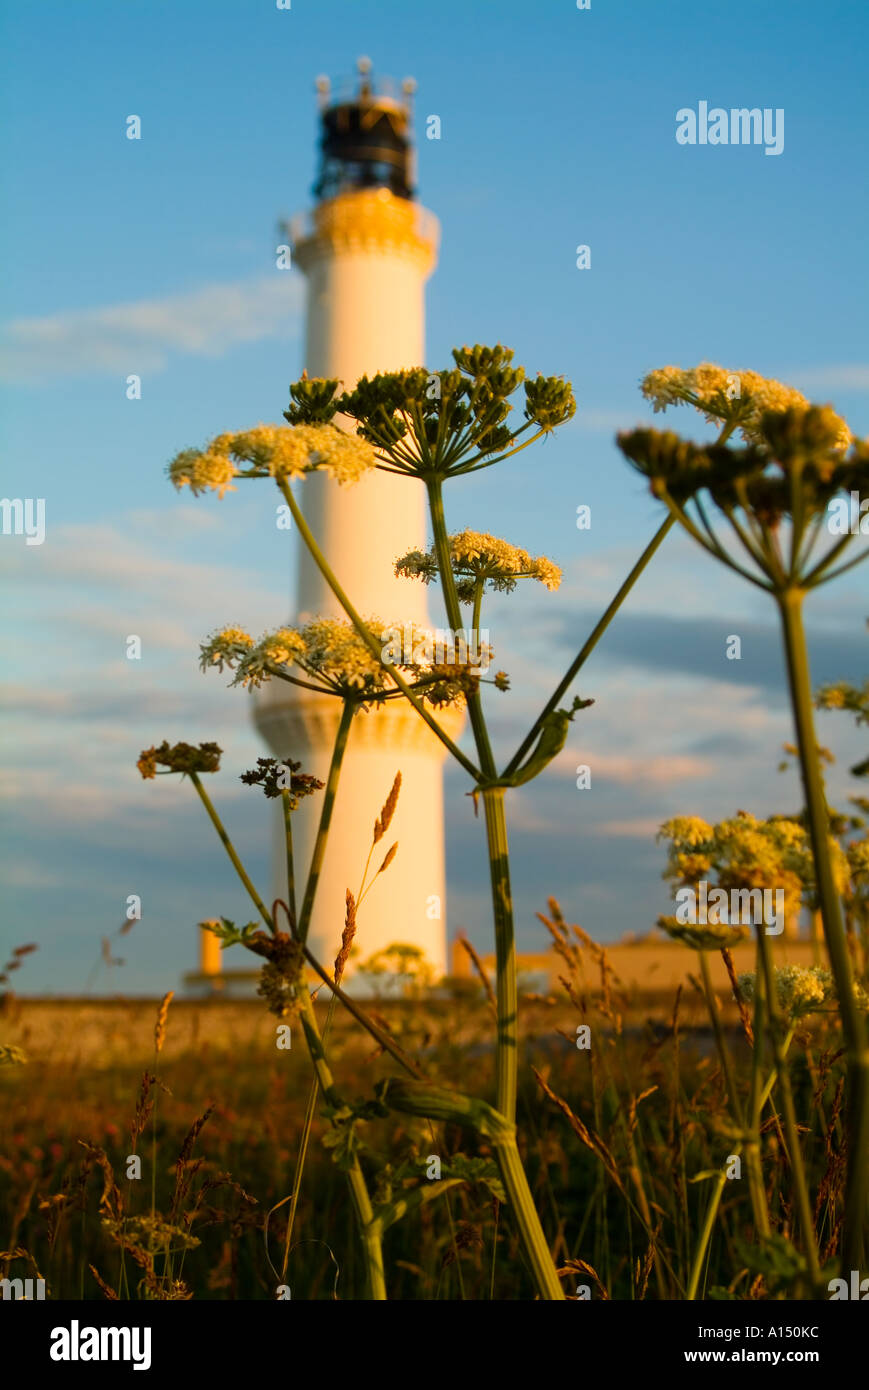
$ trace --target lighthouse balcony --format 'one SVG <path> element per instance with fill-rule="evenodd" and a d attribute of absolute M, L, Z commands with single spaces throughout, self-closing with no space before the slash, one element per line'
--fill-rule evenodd
<path fill-rule="evenodd" d="M 392 193 L 388 188 L 354 188 L 318 204 L 314 209 L 296 213 L 286 225 L 293 254 L 304 268 L 305 254 L 341 244 L 349 247 L 370 244 L 412 249 L 433 262 L 436 256 L 440 237 L 440 225 L 436 215 L 416 203 Z"/>

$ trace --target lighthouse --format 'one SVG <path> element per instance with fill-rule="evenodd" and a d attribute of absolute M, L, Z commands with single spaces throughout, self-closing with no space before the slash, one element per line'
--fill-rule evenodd
<path fill-rule="evenodd" d="M 320 156 L 313 209 L 290 220 L 292 260 L 307 281 L 305 368 L 310 377 L 338 378 L 340 389 L 351 390 L 362 376 L 424 365 L 424 284 L 436 265 L 439 236 L 438 220 L 415 200 L 410 80 L 397 89 L 372 79 L 368 60 L 361 59 L 354 88 L 332 93 L 327 79 L 319 79 Z M 308 939 L 314 956 L 329 969 L 340 945 L 347 890 L 358 894 L 375 821 L 399 770 L 402 776 L 398 806 L 387 837 L 376 847 L 373 871 L 394 840 L 399 850 L 386 872 L 378 876 L 359 913 L 352 967 L 394 944 L 420 948 L 437 978 L 447 972 L 443 783 L 444 747 L 406 701 L 393 701 L 354 716 Z M 296 492 L 307 521 L 345 591 L 364 618 L 431 626 L 424 585 L 394 576 L 395 561 L 409 550 L 426 548 L 425 495 L 420 481 L 378 471 L 344 489 L 321 472 L 308 477 Z M 303 770 L 325 781 L 340 714 L 339 701 L 272 679 L 255 696 L 255 724 L 276 757 L 302 762 Z M 299 540 L 296 624 L 317 616 L 345 617 L 305 546 Z M 311 797 L 293 814 L 297 882 L 308 872 L 316 833 L 321 797 Z M 274 895 L 286 899 L 285 841 L 282 825 L 276 823 Z M 462 713 L 443 709 L 438 716 L 453 738 L 459 731 Z"/>

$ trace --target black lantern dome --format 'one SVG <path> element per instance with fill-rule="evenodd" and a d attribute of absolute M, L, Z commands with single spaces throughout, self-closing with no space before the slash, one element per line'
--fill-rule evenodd
<path fill-rule="evenodd" d="M 375 86 L 370 74 L 371 62 L 363 57 L 357 64 L 359 76 L 355 91 L 336 95 L 331 94 L 328 79 L 318 78 L 317 87 L 320 97 L 321 123 L 320 165 L 313 193 L 321 201 L 348 191 L 383 187 L 401 198 L 412 199 L 414 195 L 410 97 L 414 89 L 412 79 L 403 81 L 400 96 L 393 95 L 390 82 L 381 81 Z"/>

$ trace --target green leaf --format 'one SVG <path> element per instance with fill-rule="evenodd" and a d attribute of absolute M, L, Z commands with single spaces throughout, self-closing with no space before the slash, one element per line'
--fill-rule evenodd
<path fill-rule="evenodd" d="M 506 1203 L 507 1199 L 497 1165 L 493 1160 L 480 1157 L 472 1158 L 460 1153 L 452 1156 L 442 1164 L 442 1176 L 462 1179 L 471 1184 L 482 1183 L 501 1203 Z"/>
<path fill-rule="evenodd" d="M 219 922 L 208 921 L 200 923 L 202 927 L 218 937 L 221 943 L 222 949 L 238 944 L 245 944 L 259 928 L 259 924 L 255 922 L 247 923 L 239 930 L 229 918 L 221 917 Z"/>
<path fill-rule="evenodd" d="M 540 734 L 535 748 L 524 765 L 518 769 L 510 780 L 510 785 L 519 786 L 535 778 L 560 753 L 566 742 L 569 724 L 577 711 L 587 708 L 595 702 L 591 699 L 583 700 L 576 696 L 569 710 L 556 710 L 547 715 L 542 721 Z"/>
<path fill-rule="evenodd" d="M 808 1276 L 807 1260 L 786 1237 L 773 1232 L 759 1245 L 752 1245 L 738 1238 L 734 1238 L 733 1244 L 738 1257 L 746 1264 L 752 1273 L 762 1275 L 769 1292 L 773 1293 L 785 1291 Z"/>

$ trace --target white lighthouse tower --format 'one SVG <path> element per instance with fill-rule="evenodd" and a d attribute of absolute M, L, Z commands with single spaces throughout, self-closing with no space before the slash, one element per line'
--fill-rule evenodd
<path fill-rule="evenodd" d="M 362 59 L 356 91 L 331 95 L 328 82 L 320 78 L 321 155 L 314 210 L 290 223 L 293 261 L 307 276 L 306 367 L 309 376 L 335 378 L 349 391 L 363 375 L 424 365 L 424 285 L 436 262 L 439 228 L 436 218 L 414 201 L 409 81 L 396 93 L 369 78 L 369 61 Z M 366 897 L 358 918 L 356 962 L 398 942 L 421 948 L 439 977 L 446 971 L 443 775 L 444 747 L 403 699 L 354 717 L 308 940 L 314 955 L 330 969 L 340 943 L 347 889 L 357 894 L 376 818 L 399 769 L 403 779 L 397 812 L 373 868 L 394 839 L 399 843 L 397 856 Z M 346 593 L 362 616 L 429 625 L 424 585 L 393 575 L 396 558 L 426 544 L 424 488 L 417 480 L 377 472 L 344 489 L 323 474 L 310 475 L 299 488 L 299 500 L 313 532 Z M 276 756 L 301 761 L 304 769 L 325 781 L 340 713 L 339 701 L 272 679 L 256 696 L 255 722 Z M 344 614 L 303 544 L 299 541 L 297 620 Z M 293 817 L 297 881 L 308 871 L 322 798 L 305 799 Z M 283 827 L 279 828 L 275 863 L 275 896 L 286 897 Z M 455 737 L 461 717 L 449 710 L 439 716 Z"/>

